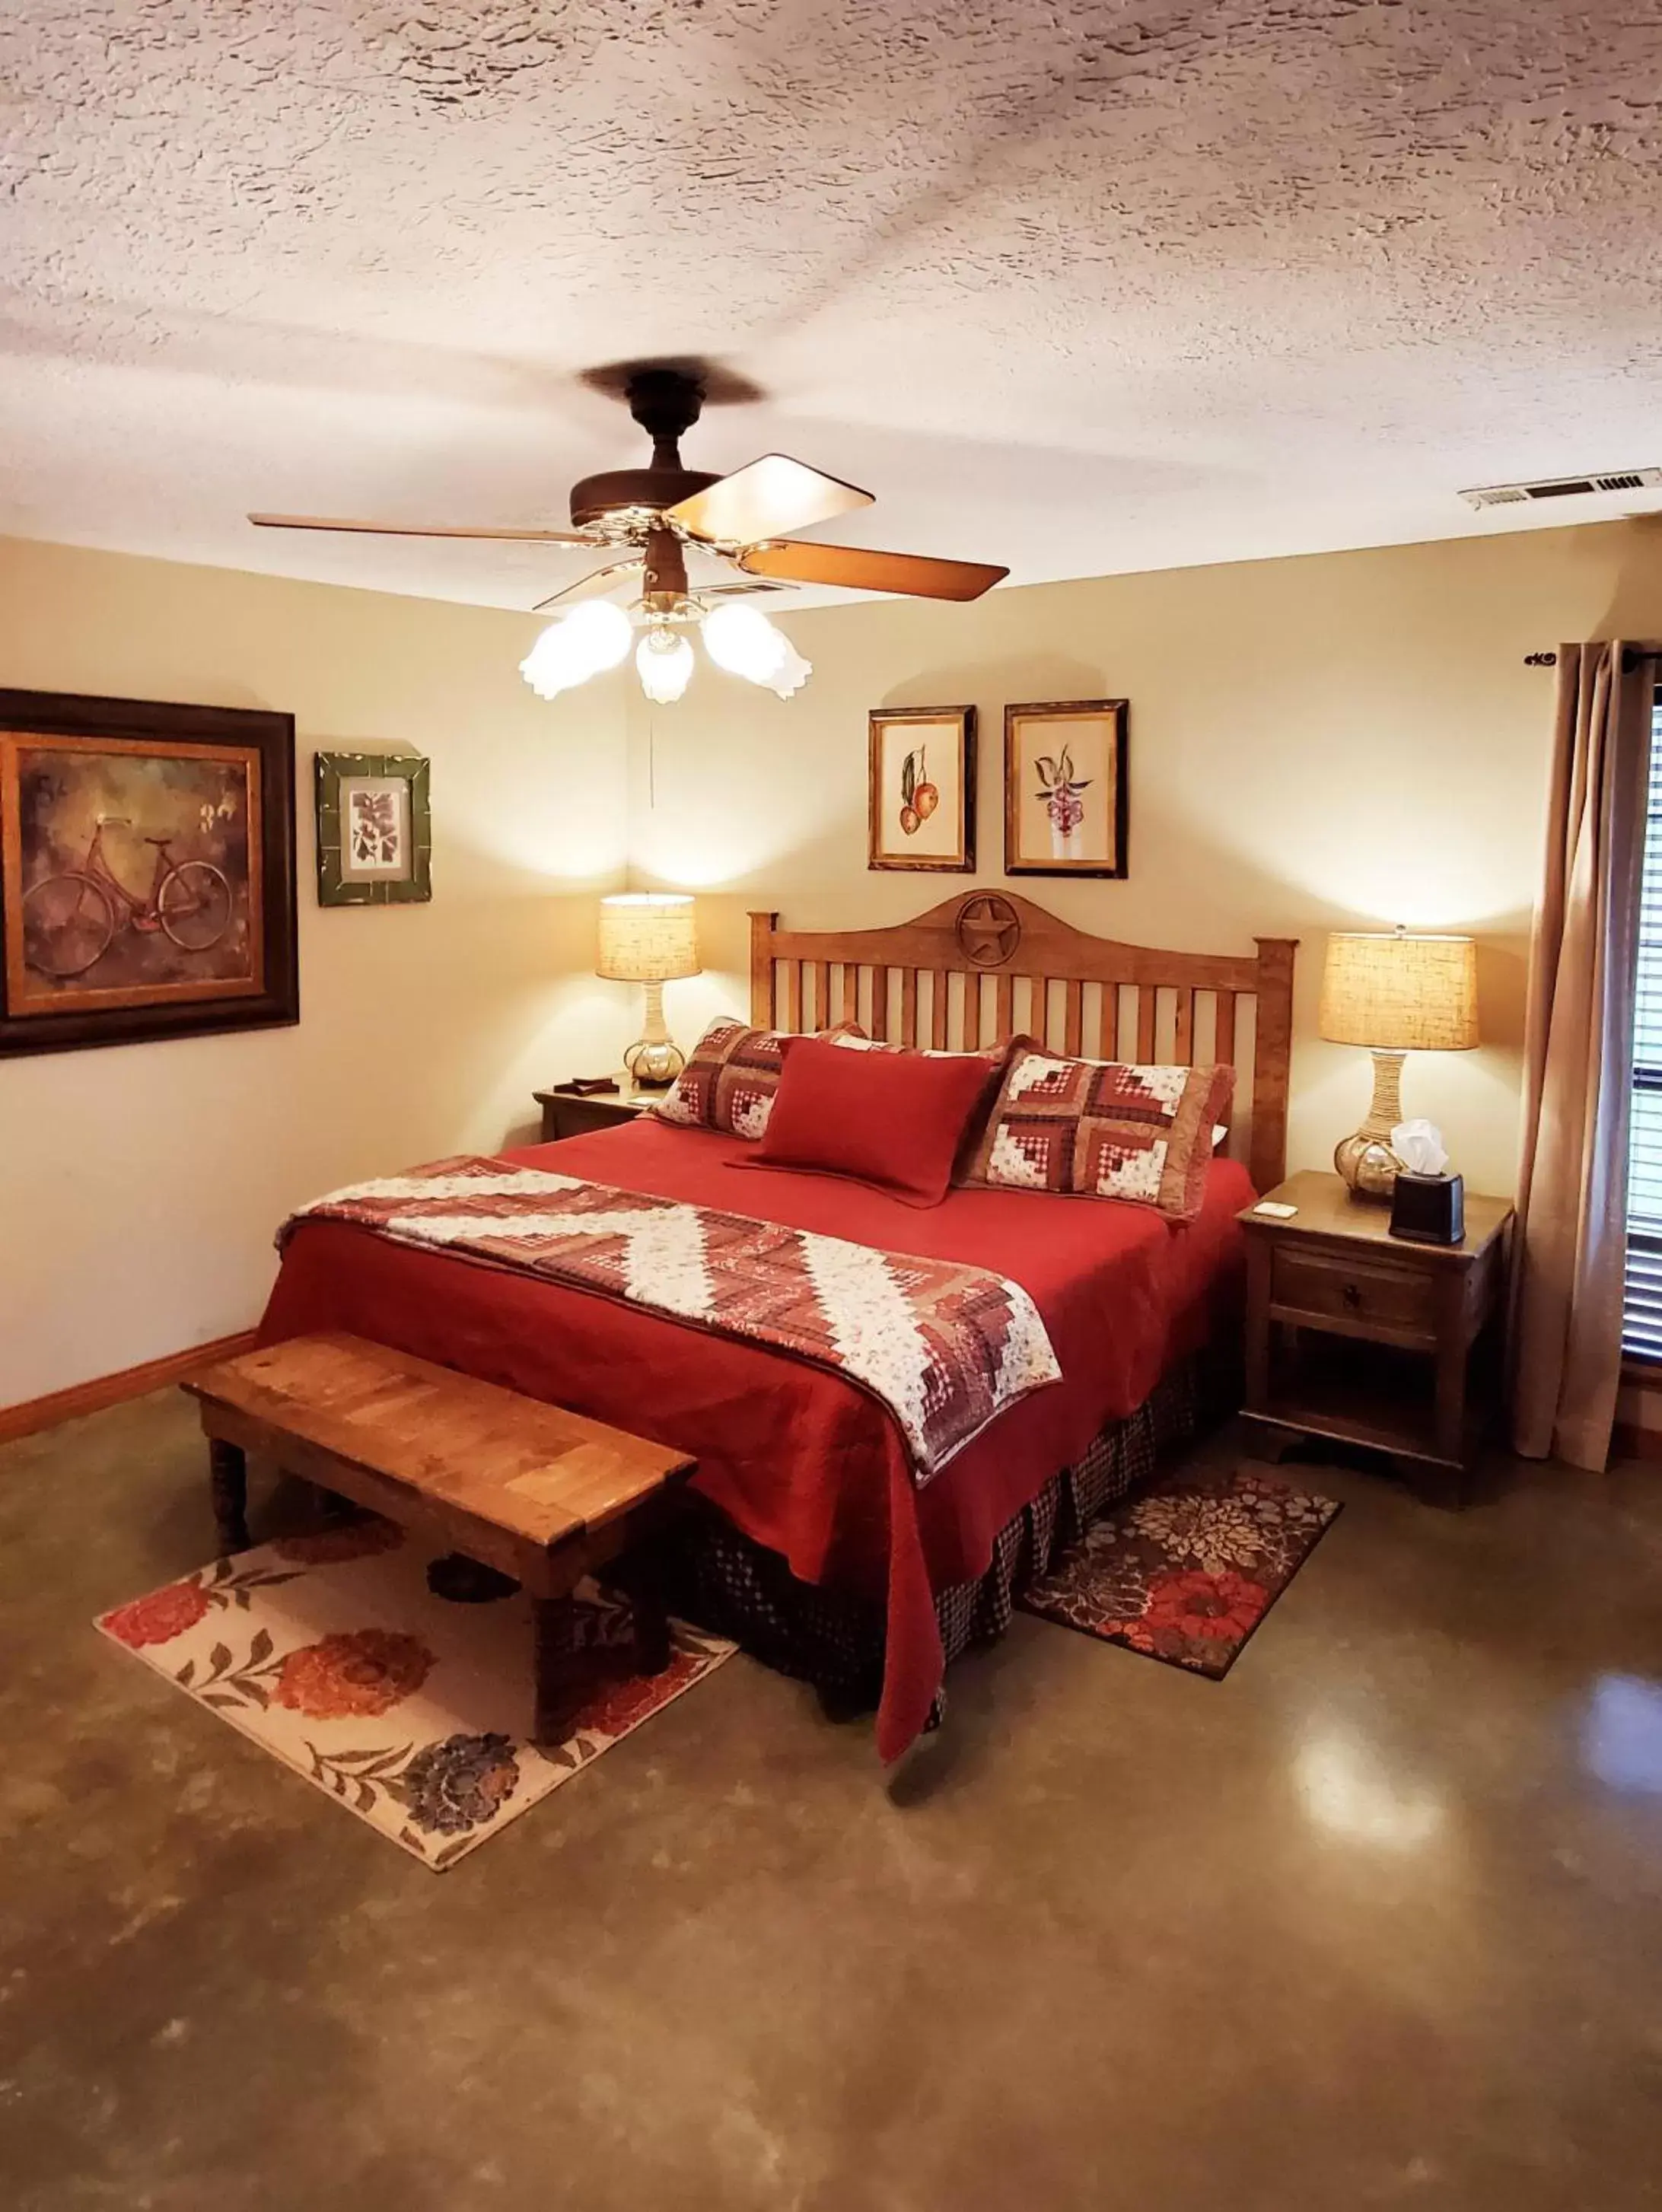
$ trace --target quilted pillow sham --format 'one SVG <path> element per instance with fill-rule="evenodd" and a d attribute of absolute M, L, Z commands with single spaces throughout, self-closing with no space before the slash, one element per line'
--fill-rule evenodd
<path fill-rule="evenodd" d="M 761 1138 L 768 1124 L 782 1066 L 782 1048 L 787 1034 L 752 1027 L 722 1017 L 709 1024 L 674 1084 L 653 1110 L 660 1118 L 681 1127 L 708 1128 L 754 1141 Z M 864 1036 L 857 1024 L 841 1024 L 820 1035 Z"/>
<path fill-rule="evenodd" d="M 1201 1207 L 1216 1124 L 1227 1120 L 1234 1085 L 1232 1066 L 1147 1066 L 1060 1058 L 1024 1038 L 1014 1048 L 966 1179 L 985 1186 L 1126 1200 L 1152 1206 L 1173 1220 L 1191 1219 Z"/>

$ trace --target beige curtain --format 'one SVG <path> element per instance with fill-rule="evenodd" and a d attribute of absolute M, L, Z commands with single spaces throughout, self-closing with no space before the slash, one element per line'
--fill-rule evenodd
<path fill-rule="evenodd" d="M 1513 1441 L 1519 1453 L 1602 1470 L 1607 1461 L 1619 1380 L 1636 940 L 1647 801 L 1653 661 L 1615 641 L 1560 647 L 1544 884 L 1531 945 L 1525 1042 L 1525 1086 L 1513 1331 Z"/>

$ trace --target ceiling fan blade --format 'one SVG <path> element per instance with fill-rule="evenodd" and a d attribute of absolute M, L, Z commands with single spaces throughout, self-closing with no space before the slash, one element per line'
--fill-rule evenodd
<path fill-rule="evenodd" d="M 637 559 L 607 564 L 567 586 L 534 604 L 530 611 L 540 612 L 563 601 L 584 598 L 612 587 L 615 579 L 625 572 L 642 568 L 643 562 Z"/>
<path fill-rule="evenodd" d="M 393 535 L 427 538 L 569 544 L 592 546 L 603 542 L 594 538 L 565 531 L 442 526 L 417 526 L 391 522 L 251 513 L 247 518 L 252 525 L 261 527 Z"/>
<path fill-rule="evenodd" d="M 771 540 L 747 546 L 737 556 L 738 565 L 746 572 L 802 583 L 823 584 L 965 602 L 977 599 L 1010 573 L 1006 567 L 814 543 Z"/>
<path fill-rule="evenodd" d="M 750 583 L 695 586 L 691 595 L 699 599 L 717 596 L 785 592 L 790 588 L 786 583 L 758 580 Z"/>
<path fill-rule="evenodd" d="M 667 509 L 664 520 L 700 539 L 737 545 L 818 524 L 873 502 L 873 495 L 786 456 L 769 453 Z"/>

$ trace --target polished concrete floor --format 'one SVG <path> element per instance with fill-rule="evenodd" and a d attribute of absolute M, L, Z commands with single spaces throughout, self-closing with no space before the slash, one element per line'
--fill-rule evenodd
<path fill-rule="evenodd" d="M 202 1458 L 187 1405 L 169 1393 L 0 1450 L 0 2203 L 10 2212 L 474 2212 L 654 2207 L 654 2212 L 1347 2211 L 1379 2206 L 1613 2212 L 1662 2202 L 1662 1470 L 1594 1480 L 1512 1468 L 1491 1501 L 1451 1517 L 1362 1473 L 1289 1469 L 1348 1506 L 1227 1681 L 1215 1685 L 1032 1620 L 956 1672 L 948 1725 L 886 1785 L 863 1725 L 831 1726 L 801 1691 L 740 1658 L 452 1873 L 435 1878 L 93 1633 L 88 1616 L 209 1555 Z"/>

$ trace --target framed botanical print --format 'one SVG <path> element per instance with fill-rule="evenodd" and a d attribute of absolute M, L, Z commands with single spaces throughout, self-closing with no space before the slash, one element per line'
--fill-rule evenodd
<path fill-rule="evenodd" d="M 868 715 L 868 866 L 870 869 L 971 872 L 975 866 L 976 708 L 972 706 L 874 710 Z"/>
<path fill-rule="evenodd" d="M 424 757 L 388 755 L 320 753 L 315 757 L 318 895 L 323 905 L 362 905 L 425 902 L 431 899 L 429 763 Z"/>
<path fill-rule="evenodd" d="M 1127 746 L 1128 702 L 1124 699 L 1008 705 L 1005 711 L 1005 872 L 1008 874 L 1123 878 L 1128 874 L 1129 800 Z"/>
<path fill-rule="evenodd" d="M 277 713 L 0 690 L 0 1056 L 289 1024 L 298 1020 L 295 878 L 293 719 Z"/>

